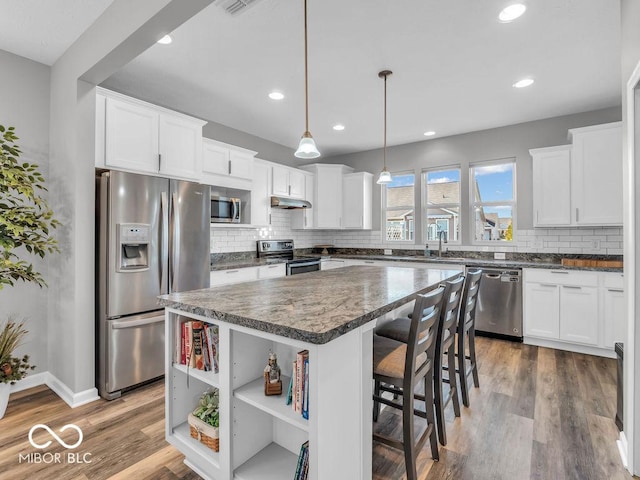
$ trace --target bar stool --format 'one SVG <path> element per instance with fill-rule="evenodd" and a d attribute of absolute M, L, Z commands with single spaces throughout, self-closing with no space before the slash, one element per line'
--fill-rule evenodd
<path fill-rule="evenodd" d="M 465 284 L 462 297 L 458 327 L 457 350 L 456 354 L 458 362 L 457 374 L 458 374 L 463 403 L 465 407 L 469 407 L 469 393 L 467 379 L 469 375 L 473 375 L 473 383 L 476 388 L 479 388 L 479 382 L 476 358 L 475 343 L 475 316 L 477 304 L 477 297 L 482 277 L 482 270 L 478 269 L 474 271 L 467 271 Z M 469 355 L 466 355 L 465 344 L 465 340 L 468 344 L 469 350 Z M 469 361 L 469 367 L 465 364 Z"/>
<path fill-rule="evenodd" d="M 433 460 L 439 460 L 439 455 L 435 427 L 433 388 L 433 374 L 437 333 L 445 289 L 440 287 L 424 295 L 419 295 L 416 299 L 407 342 L 399 342 L 389 338 L 374 335 L 373 346 L 374 409 L 373 413 L 374 421 L 378 418 L 381 403 L 402 410 L 402 441 L 377 433 L 373 434 L 374 439 L 384 444 L 404 451 L 407 480 L 417 480 L 416 459 L 425 442 L 429 438 Z M 426 419 L 427 426 L 416 442 L 414 432 L 414 414 Z M 381 391 L 389 392 L 403 397 L 402 404 L 382 396 Z M 419 381 L 424 381 L 425 395 L 415 394 L 415 388 Z M 414 408 L 415 399 L 425 402 L 425 412 Z M 402 388 L 394 387 L 402 384 Z"/>
<path fill-rule="evenodd" d="M 458 390 L 455 372 L 455 342 L 458 320 L 459 308 L 465 276 L 461 276 L 454 280 L 445 282 L 445 290 L 436 344 L 434 370 L 434 396 L 437 422 L 438 438 L 443 446 L 447 444 L 444 411 L 449 402 L 452 402 L 455 416 L 460 418 L 460 404 L 458 396 Z M 406 342 L 408 338 L 409 326 L 413 320 L 408 318 L 399 318 L 385 325 L 376 332 L 378 336 L 383 336 L 401 342 Z M 448 383 L 450 388 L 448 394 L 445 399 L 443 392 L 443 383 Z M 442 377 L 444 368 L 454 373 L 446 378 Z M 445 355 L 447 365 L 442 365 Z"/>

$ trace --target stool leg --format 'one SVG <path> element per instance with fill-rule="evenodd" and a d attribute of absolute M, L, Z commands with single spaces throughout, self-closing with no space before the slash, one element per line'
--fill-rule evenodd
<path fill-rule="evenodd" d="M 460 417 L 461 415 L 458 389 L 455 368 L 455 342 L 452 342 L 447 352 L 448 365 L 449 373 L 449 379 L 450 393 L 452 397 L 453 403 L 454 412 L 456 417 Z"/>
<path fill-rule="evenodd" d="M 380 402 L 375 399 L 375 398 L 380 396 L 380 381 L 376 380 L 374 380 L 374 395 L 373 416 L 373 422 L 377 422 L 380 411 Z"/>
<path fill-rule="evenodd" d="M 475 329 L 470 329 L 468 336 L 469 340 L 470 362 L 472 370 L 474 385 L 477 388 L 479 388 L 479 380 L 477 366 L 476 358 L 475 341 Z"/>
<path fill-rule="evenodd" d="M 433 387 L 433 372 L 428 372 L 424 380 L 425 402 L 425 408 L 427 423 L 427 428 L 431 427 L 432 428 L 429 439 L 433 460 L 438 462 L 439 458 L 438 443 L 436 429 L 436 425 L 434 411 L 435 406 L 434 402 Z"/>
<path fill-rule="evenodd" d="M 435 361 L 434 382 L 433 388 L 436 419 L 439 443 L 444 446 L 447 444 L 444 411 L 444 404 L 442 388 L 443 387 L 442 376 L 442 361 Z"/>
<path fill-rule="evenodd" d="M 458 349 L 457 353 L 458 363 L 458 371 L 463 404 L 466 408 L 470 406 L 468 388 L 466 373 L 467 369 L 466 364 L 465 339 L 466 336 L 464 331 L 458 335 Z"/>
<path fill-rule="evenodd" d="M 417 456 L 415 451 L 414 436 L 414 399 L 412 393 L 405 391 L 403 402 L 403 447 L 404 451 L 407 480 L 417 480 L 416 459 Z"/>

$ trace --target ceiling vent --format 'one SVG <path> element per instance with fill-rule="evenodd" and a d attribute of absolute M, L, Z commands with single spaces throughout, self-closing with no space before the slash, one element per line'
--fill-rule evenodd
<path fill-rule="evenodd" d="M 245 11 L 250 7 L 259 2 L 261 0 L 215 0 L 215 4 L 220 7 L 224 9 L 227 13 L 234 16 L 239 14 Z"/>

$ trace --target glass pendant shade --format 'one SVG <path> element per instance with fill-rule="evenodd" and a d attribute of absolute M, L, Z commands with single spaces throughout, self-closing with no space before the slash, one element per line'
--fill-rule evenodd
<path fill-rule="evenodd" d="M 392 178 L 390 172 L 385 169 L 379 174 L 379 175 L 378 179 L 376 183 L 379 184 L 387 184 L 392 182 Z"/>
<path fill-rule="evenodd" d="M 301 139 L 297 150 L 294 155 L 294 156 L 298 158 L 311 159 L 319 157 L 321 155 L 317 148 L 314 139 L 308 131 L 303 134 Z"/>

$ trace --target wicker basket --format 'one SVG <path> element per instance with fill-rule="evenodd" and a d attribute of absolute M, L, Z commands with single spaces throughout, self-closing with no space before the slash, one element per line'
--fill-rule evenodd
<path fill-rule="evenodd" d="M 188 416 L 188 421 L 190 428 L 190 436 L 198 440 L 203 444 L 217 453 L 219 450 L 219 432 L 218 428 L 207 424 L 190 413 Z"/>

